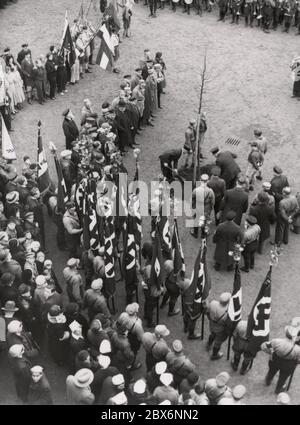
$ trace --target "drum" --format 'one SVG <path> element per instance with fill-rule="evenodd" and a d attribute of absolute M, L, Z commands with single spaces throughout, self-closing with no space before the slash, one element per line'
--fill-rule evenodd
<path fill-rule="evenodd" d="M 179 1 L 180 0 L 172 0 L 172 2 L 177 4 Z"/>
<path fill-rule="evenodd" d="M 184 2 L 188 5 L 192 4 L 193 0 L 184 0 Z"/>

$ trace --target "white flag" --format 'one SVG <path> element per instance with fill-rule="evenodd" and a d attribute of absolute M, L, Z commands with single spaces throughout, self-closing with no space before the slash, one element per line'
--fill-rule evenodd
<path fill-rule="evenodd" d="M 14 147 L 12 143 L 11 139 L 4 122 L 3 116 L 1 116 L 1 120 L 2 126 L 1 125 L 2 131 L 2 157 L 7 160 L 17 160 L 16 155 Z"/>

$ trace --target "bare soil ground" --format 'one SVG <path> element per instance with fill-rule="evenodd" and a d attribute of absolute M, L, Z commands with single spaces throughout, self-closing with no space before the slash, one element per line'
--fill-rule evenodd
<path fill-rule="evenodd" d="M 179 11 L 173 14 L 170 10 L 158 11 L 158 19 L 151 19 L 147 8 L 140 4 L 135 6 L 131 30 L 132 36 L 121 44 L 120 76 L 108 73 L 94 66 L 92 74 L 85 75 L 78 85 L 70 89 L 68 94 L 44 105 L 26 105 L 25 110 L 18 114 L 13 123 L 15 131 L 12 135 L 20 166 L 24 153 L 36 158 L 37 121 L 41 120 L 43 124 L 42 134 L 52 173 L 54 168 L 48 148 L 49 141 L 53 141 L 61 151 L 64 147 L 64 139 L 61 125 L 63 109 L 70 106 L 74 112 L 78 123 L 83 99 L 89 97 L 98 109 L 105 100 L 110 100 L 117 94 L 122 75 L 133 71 L 147 46 L 153 52 L 162 51 L 167 65 L 167 93 L 162 99 L 164 110 L 160 111 L 155 121 L 155 128 L 147 128 L 139 138 L 142 150 L 141 179 L 149 182 L 160 173 L 158 155 L 167 148 L 182 146 L 185 127 L 189 118 L 194 117 L 197 111 L 198 93 L 204 50 L 207 48 L 209 80 L 206 91 L 204 108 L 208 117 L 208 129 L 204 146 L 204 154 L 210 159 L 209 149 L 215 145 L 228 148 L 225 142 L 228 137 L 236 137 L 242 141 L 239 146 L 231 149 L 238 154 L 240 166 L 245 170 L 248 152 L 247 142 L 251 141 L 254 127 L 260 127 L 269 141 L 269 150 L 266 158 L 265 179 L 271 178 L 273 164 L 279 164 L 288 176 L 293 190 L 298 191 L 300 184 L 300 175 L 298 171 L 300 132 L 299 111 L 300 103 L 290 98 L 292 87 L 289 70 L 291 59 L 298 51 L 299 41 L 294 35 L 277 32 L 266 34 L 257 29 L 217 22 L 216 13 L 204 14 L 202 18 L 193 14 L 187 16 Z M 64 13 L 67 8 L 70 22 L 77 16 L 81 1 L 68 0 L 25 0 L 21 0 L 0 13 L 1 38 L 0 43 L 1 51 L 7 44 L 16 55 L 22 42 L 28 42 L 34 57 L 47 52 L 50 45 L 60 40 L 64 19 Z M 168 318 L 165 309 L 161 314 L 161 321 L 171 329 L 170 341 L 176 338 L 182 339 L 187 353 L 199 367 L 199 372 L 204 379 L 214 376 L 223 370 L 227 370 L 232 376 L 230 387 L 242 382 L 247 388 L 247 404 L 275 404 L 274 386 L 266 388 L 262 382 L 267 369 L 267 354 L 259 354 L 250 373 L 244 377 L 232 372 L 228 361 L 224 358 L 217 362 L 211 362 L 205 348 L 205 341 L 188 341 L 182 330 L 181 317 Z M 283 336 L 283 328 L 295 314 L 299 316 L 300 303 L 299 298 L 299 239 L 291 233 L 290 243 L 283 252 L 278 265 L 273 271 L 272 295 L 271 337 Z M 247 317 L 268 268 L 268 253 L 258 257 L 255 271 L 242 275 L 243 295 L 243 318 Z M 12 404 L 16 402 L 11 374 L 2 355 L 0 362 L 1 367 L 0 404 Z M 47 374 L 53 389 L 55 402 L 65 404 L 65 372 L 57 369 L 47 360 Z M 233 277 L 231 273 L 216 273 L 212 267 L 213 246 L 209 240 L 209 261 L 213 283 L 211 296 L 215 297 L 225 290 L 231 291 Z M 190 276 L 199 242 L 189 236 L 188 231 L 181 226 L 187 269 Z M 56 250 L 53 238 L 55 228 L 49 222 L 48 243 L 59 276 L 66 258 Z M 299 369 L 295 374 L 290 393 L 293 404 L 298 404 L 300 396 Z M 90 16 L 97 27 L 99 13 L 91 9 Z M 149 239 L 149 220 L 145 220 L 144 239 Z M 129 153 L 126 163 L 133 174 L 133 159 Z M 125 305 L 120 296 L 117 303 L 120 313 Z M 208 329 L 206 324 L 205 340 L 208 335 Z M 118 291 L 123 292 L 122 282 Z M 140 377 L 143 370 L 135 373 Z"/>

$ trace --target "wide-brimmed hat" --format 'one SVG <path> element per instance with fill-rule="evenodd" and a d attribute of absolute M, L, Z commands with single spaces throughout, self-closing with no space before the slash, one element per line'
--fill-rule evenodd
<path fill-rule="evenodd" d="M 80 369 L 74 376 L 75 385 L 82 388 L 86 387 L 90 385 L 94 378 L 94 374 L 93 373 L 90 369 L 84 368 L 82 369 Z"/>
<path fill-rule="evenodd" d="M 19 308 L 17 308 L 15 302 L 13 301 L 7 301 L 5 304 L 5 306 L 0 309 L 4 310 L 2 311 L 15 312 L 19 310 Z"/>

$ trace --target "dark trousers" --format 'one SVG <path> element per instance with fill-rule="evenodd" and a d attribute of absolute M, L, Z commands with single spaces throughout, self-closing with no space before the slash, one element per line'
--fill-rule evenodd
<path fill-rule="evenodd" d="M 161 169 L 162 173 L 164 176 L 165 177 L 169 180 L 171 180 L 173 176 L 172 173 L 172 172 L 168 167 L 167 169 L 164 165 L 165 162 L 168 162 L 164 160 L 161 160 Z"/>
<path fill-rule="evenodd" d="M 38 100 L 40 103 L 44 101 L 45 99 L 45 86 L 44 81 L 37 80 L 39 81 L 35 81 L 35 88 L 36 86 Z"/>
<path fill-rule="evenodd" d="M 7 111 L 7 108 L 3 105 L 4 106 L 0 106 L 0 113 L 2 114 L 5 124 L 6 127 L 9 132 L 11 129 L 11 115 L 9 111 Z"/>
<path fill-rule="evenodd" d="M 65 233 L 65 229 L 63 223 L 63 215 L 61 214 L 54 213 L 53 220 L 55 223 L 57 227 L 56 239 L 57 245 L 59 249 L 64 249 L 66 246 Z"/>
<path fill-rule="evenodd" d="M 273 354 L 272 358 L 269 362 L 269 369 L 267 375 L 265 379 L 266 385 L 270 385 L 275 375 L 279 370 L 279 378 L 276 386 L 275 393 L 280 393 L 286 381 L 289 377 L 294 371 L 297 365 L 297 362 L 293 360 L 289 360 L 277 357 L 276 354 Z"/>
<path fill-rule="evenodd" d="M 158 298 L 156 297 L 151 296 L 148 289 L 144 290 L 145 301 L 144 306 L 144 317 L 147 321 L 147 324 L 150 325 L 154 323 L 153 319 L 153 315 L 155 311 L 155 310 L 158 306 Z"/>
<path fill-rule="evenodd" d="M 183 320 L 184 322 L 184 331 L 189 333 L 187 334 L 189 335 L 193 335 L 195 331 L 196 323 L 198 319 L 191 319 L 189 315 L 185 313 L 184 316 Z"/>
<path fill-rule="evenodd" d="M 225 15 L 226 17 L 227 10 L 223 8 L 220 8 L 219 11 L 219 20 L 223 20 L 221 21 L 225 20 Z"/>
<path fill-rule="evenodd" d="M 57 70 L 57 89 L 59 93 L 63 92 L 65 90 L 66 80 L 66 71 L 65 67 L 60 66 Z"/>
<path fill-rule="evenodd" d="M 173 312 L 178 298 L 180 294 L 180 290 L 178 286 L 174 283 L 171 283 L 167 280 L 165 284 L 167 290 L 163 297 L 162 304 L 163 305 L 165 305 L 168 301 L 169 299 L 169 313 Z"/>
<path fill-rule="evenodd" d="M 184 4 L 184 12 L 188 12 L 186 13 L 190 14 L 190 5 L 187 5 L 185 2 Z"/>
<path fill-rule="evenodd" d="M 158 105 L 159 109 L 161 106 L 161 97 L 162 89 L 158 89 L 157 91 Z"/>
<path fill-rule="evenodd" d="M 157 9 L 157 0 L 149 0 L 150 10 L 151 15 L 155 14 Z"/>
<path fill-rule="evenodd" d="M 283 242 L 284 244 L 288 244 L 289 238 L 289 223 L 284 221 L 280 219 L 277 219 L 276 227 L 275 232 L 275 244 L 279 245 Z"/>
<path fill-rule="evenodd" d="M 254 241 L 244 247 L 244 251 L 242 253 L 244 258 L 245 268 L 247 270 L 249 270 L 249 268 L 254 268 L 255 260 L 255 253 L 257 249 L 258 245 L 258 241 Z"/>
<path fill-rule="evenodd" d="M 48 79 L 49 84 L 50 88 L 50 98 L 54 98 L 55 97 L 56 87 L 56 80 L 54 79 Z"/>

